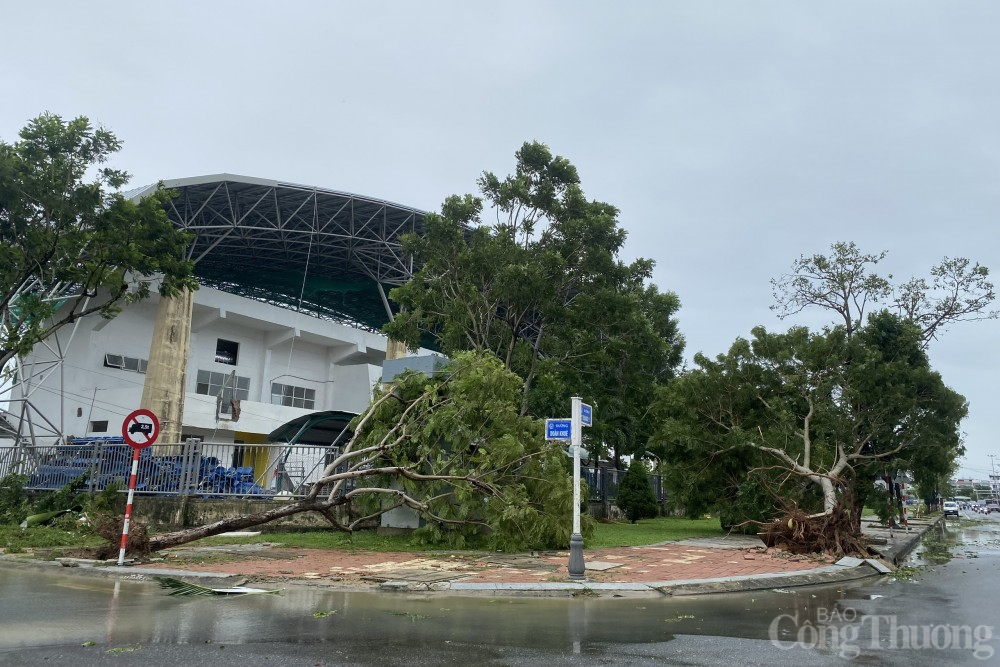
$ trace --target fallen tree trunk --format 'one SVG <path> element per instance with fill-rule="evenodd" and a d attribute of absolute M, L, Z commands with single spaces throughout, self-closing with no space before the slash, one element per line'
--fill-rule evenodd
<path fill-rule="evenodd" d="M 271 521 L 310 511 L 316 511 L 326 516 L 334 507 L 344 504 L 347 500 L 342 496 L 332 499 L 309 497 L 258 513 L 227 518 L 201 526 L 151 536 L 148 541 L 148 553 L 184 544 L 199 539 L 227 532 L 246 529 L 267 523 Z"/>

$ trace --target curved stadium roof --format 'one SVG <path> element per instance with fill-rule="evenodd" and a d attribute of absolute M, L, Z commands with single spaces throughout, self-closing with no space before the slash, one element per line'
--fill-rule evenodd
<path fill-rule="evenodd" d="M 309 313 L 375 331 L 388 321 L 387 289 L 407 282 L 413 270 L 411 259 L 403 256 L 398 237 L 407 232 L 422 232 L 424 212 L 414 208 L 359 195 L 277 181 L 226 174 L 163 181 L 163 185 L 178 194 L 167 207 L 167 213 L 176 226 L 196 235 L 187 252 L 195 264 L 195 273 L 200 283 L 234 294 Z M 157 186 L 151 185 L 125 194 L 136 199 L 153 192 Z"/>

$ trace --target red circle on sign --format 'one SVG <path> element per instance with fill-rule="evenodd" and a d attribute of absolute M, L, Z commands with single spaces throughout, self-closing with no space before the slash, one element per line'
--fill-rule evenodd
<path fill-rule="evenodd" d="M 158 420 L 153 412 L 146 409 L 138 409 L 129 414 L 123 422 L 122 433 L 125 442 L 135 449 L 142 449 L 151 445 L 158 437 L 160 428 Z"/>

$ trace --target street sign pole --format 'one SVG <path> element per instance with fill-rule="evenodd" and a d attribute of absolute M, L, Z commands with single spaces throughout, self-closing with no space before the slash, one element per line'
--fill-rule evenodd
<path fill-rule="evenodd" d="M 133 505 L 134 494 L 136 483 L 141 449 L 133 446 L 133 457 L 128 489 L 127 503 L 126 508 L 123 525 L 123 531 L 121 539 L 119 555 L 117 565 L 123 567 L 125 558 L 126 548 Z"/>
<path fill-rule="evenodd" d="M 133 448 L 133 456 L 123 528 L 117 565 L 124 565 L 125 556 L 131 518 L 141 450 L 153 444 L 159 434 L 159 422 L 155 414 L 148 410 L 140 409 L 132 412 L 125 419 L 122 426 L 122 435 L 126 443 Z"/>
<path fill-rule="evenodd" d="M 582 432 L 581 409 L 582 401 L 580 397 L 575 396 L 571 398 L 572 405 L 571 424 L 571 445 L 573 453 L 573 526 L 570 541 L 570 553 L 568 565 L 569 579 L 578 581 L 585 580 L 585 565 L 583 551 L 583 540 L 581 532 L 580 501 L 580 450 L 582 446 Z"/>

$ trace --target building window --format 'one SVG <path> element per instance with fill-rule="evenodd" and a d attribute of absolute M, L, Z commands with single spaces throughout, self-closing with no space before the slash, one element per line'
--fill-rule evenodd
<path fill-rule="evenodd" d="M 277 405 L 281 405 L 300 408 L 311 409 L 315 409 L 315 390 L 307 388 L 299 387 L 277 383 L 272 383 L 271 392 L 271 403 Z"/>
<path fill-rule="evenodd" d="M 104 433 L 108 431 L 108 420 L 103 420 L 101 421 L 91 421 L 89 431 L 93 433 Z"/>
<path fill-rule="evenodd" d="M 250 378 L 235 375 L 231 373 L 225 373 L 203 370 L 199 370 L 197 374 L 196 393 L 202 395 L 217 396 L 221 394 L 222 398 L 220 409 L 221 414 L 231 414 L 230 400 L 249 400 L 249 394 Z"/>
<path fill-rule="evenodd" d="M 239 344 L 235 342 L 222 339 L 217 339 L 217 345 L 215 355 L 215 362 L 231 365 L 237 365 Z"/>
<path fill-rule="evenodd" d="M 115 354 L 109 353 L 105 355 L 104 364 L 105 367 L 115 368 L 141 373 L 146 373 L 148 361 L 145 359 L 136 358 Z"/>

